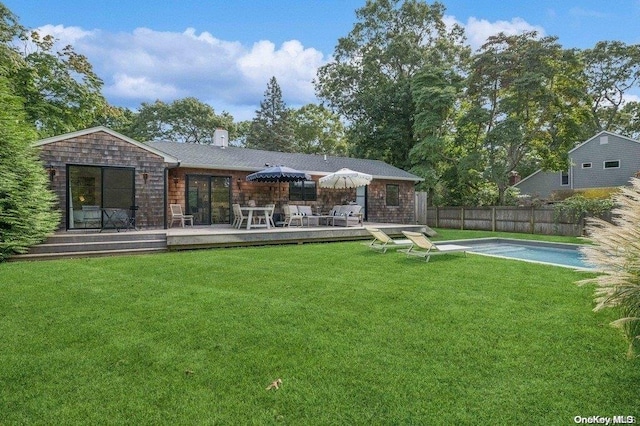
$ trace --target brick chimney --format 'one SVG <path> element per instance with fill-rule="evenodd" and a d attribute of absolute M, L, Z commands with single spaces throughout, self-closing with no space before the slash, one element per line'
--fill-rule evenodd
<path fill-rule="evenodd" d="M 511 171 L 508 176 L 508 181 L 510 186 L 512 186 L 519 182 L 521 179 L 517 171 Z"/>

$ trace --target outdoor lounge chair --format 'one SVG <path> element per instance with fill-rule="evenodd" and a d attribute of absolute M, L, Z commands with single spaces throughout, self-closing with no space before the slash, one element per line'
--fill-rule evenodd
<path fill-rule="evenodd" d="M 193 215 L 187 215 L 183 214 L 182 208 L 180 204 L 170 204 L 171 220 L 170 227 L 174 224 L 172 223 L 179 221 L 182 227 L 185 228 L 185 222 L 189 222 L 190 225 L 193 226 Z"/>
<path fill-rule="evenodd" d="M 245 223 L 248 221 L 248 217 L 243 214 L 240 204 L 232 204 L 233 211 L 234 215 L 234 220 L 232 226 L 235 228 L 240 229 L 243 223 Z"/>
<path fill-rule="evenodd" d="M 373 250 L 378 251 L 385 253 L 389 247 L 398 247 L 407 246 L 412 244 L 411 240 L 407 239 L 395 240 L 390 237 L 383 231 L 377 228 L 366 227 L 364 228 L 375 238 L 369 243 L 363 243 Z"/>
<path fill-rule="evenodd" d="M 319 215 L 315 215 L 313 214 L 311 206 L 298 206 L 298 213 L 303 216 L 303 222 L 306 221 L 307 226 L 318 226 L 319 224 Z"/>
<path fill-rule="evenodd" d="M 303 224 L 303 216 L 298 213 L 298 209 L 296 205 L 284 205 L 283 208 L 285 217 L 284 222 L 284 226 L 288 226 L 290 227 L 293 221 L 298 221 L 301 227 Z"/>
<path fill-rule="evenodd" d="M 466 257 L 466 251 L 472 249 L 469 247 L 451 244 L 436 245 L 432 242 L 422 233 L 406 231 L 401 232 L 411 241 L 412 245 L 407 249 L 397 250 L 411 256 L 424 257 L 426 262 L 428 262 L 431 255 L 451 253 L 454 252 L 464 252 Z"/>

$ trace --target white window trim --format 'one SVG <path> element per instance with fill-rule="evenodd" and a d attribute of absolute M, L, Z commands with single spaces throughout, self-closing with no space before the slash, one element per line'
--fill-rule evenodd
<path fill-rule="evenodd" d="M 584 162 L 586 163 L 582 163 L 582 169 L 588 168 L 592 168 L 592 162 Z"/>
<path fill-rule="evenodd" d="M 603 168 L 604 170 L 611 169 L 619 169 L 621 165 L 621 160 L 607 160 L 603 161 Z M 617 166 L 613 167 L 606 167 L 606 163 L 608 163 L 609 162 L 617 162 L 618 164 Z"/>

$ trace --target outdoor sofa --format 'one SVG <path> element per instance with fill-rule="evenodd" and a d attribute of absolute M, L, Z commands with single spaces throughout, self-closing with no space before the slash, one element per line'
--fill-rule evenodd
<path fill-rule="evenodd" d="M 356 204 L 351 204 L 347 205 L 335 205 L 328 214 L 333 218 L 331 223 L 335 226 L 363 226 L 363 219 L 361 211 L 362 207 Z"/>

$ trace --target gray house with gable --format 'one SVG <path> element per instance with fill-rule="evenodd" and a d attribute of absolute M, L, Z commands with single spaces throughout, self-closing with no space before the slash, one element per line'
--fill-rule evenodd
<path fill-rule="evenodd" d="M 640 141 L 609 132 L 603 131 L 575 147 L 568 153 L 570 166 L 568 170 L 555 172 L 539 170 L 512 186 L 519 189 L 521 194 L 544 199 L 553 198 L 554 192 L 568 190 L 614 187 L 627 185 L 632 177 L 636 176 L 640 169 Z"/>

